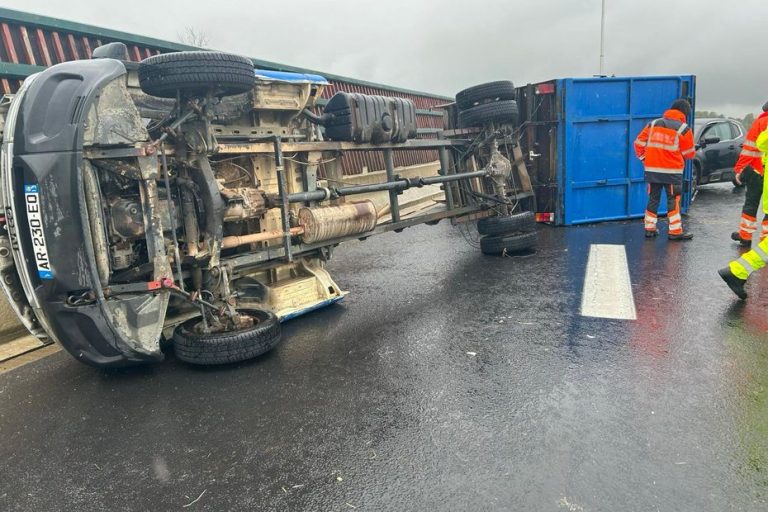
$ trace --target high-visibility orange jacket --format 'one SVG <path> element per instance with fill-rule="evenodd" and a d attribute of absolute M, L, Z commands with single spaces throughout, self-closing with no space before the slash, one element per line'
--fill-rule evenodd
<path fill-rule="evenodd" d="M 638 136 L 634 144 L 635 151 L 638 158 L 645 163 L 645 178 L 648 183 L 657 183 L 681 185 L 685 160 L 693 158 L 695 153 L 692 129 L 686 124 L 685 115 L 679 111 L 670 109 L 664 112 L 663 117 L 655 120 L 648 124 Z"/>
<path fill-rule="evenodd" d="M 763 112 L 754 122 L 745 137 L 745 140 L 739 158 L 735 166 L 735 174 L 740 174 L 747 166 L 751 166 L 758 174 L 763 175 L 764 171 L 762 160 L 763 155 L 756 146 L 757 137 L 768 128 L 768 112 Z"/>

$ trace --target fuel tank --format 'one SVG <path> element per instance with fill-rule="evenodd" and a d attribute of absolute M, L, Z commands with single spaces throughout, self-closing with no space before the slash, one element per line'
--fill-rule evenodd
<path fill-rule="evenodd" d="M 408 99 L 340 92 L 333 96 L 324 109 L 325 119 L 325 134 L 331 140 L 361 143 L 383 143 L 392 142 L 401 143 L 417 135 L 416 108 L 413 102 Z"/>

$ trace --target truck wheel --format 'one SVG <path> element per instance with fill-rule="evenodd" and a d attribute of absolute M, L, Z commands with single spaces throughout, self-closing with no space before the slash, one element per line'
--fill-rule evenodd
<path fill-rule="evenodd" d="M 183 96 L 204 96 L 210 92 L 219 97 L 235 95 L 253 90 L 256 79 L 253 63 L 245 57 L 221 52 L 187 51 L 155 55 L 144 60 L 140 63 L 138 71 L 140 86 L 145 93 L 156 97 L 175 98 L 179 90 Z"/>
<path fill-rule="evenodd" d="M 278 318 L 272 312 L 255 309 L 244 309 L 237 312 L 250 316 L 254 319 L 255 325 L 237 331 L 206 333 L 200 333 L 197 328 L 201 322 L 200 317 L 191 319 L 181 324 L 175 329 L 173 337 L 175 354 L 181 360 L 191 364 L 210 365 L 230 363 L 247 360 L 263 354 L 275 347 L 281 338 L 281 328 Z"/>
<path fill-rule="evenodd" d="M 466 110 L 479 103 L 508 100 L 512 100 L 516 98 L 516 91 L 512 81 L 496 81 L 478 85 L 461 91 L 456 94 L 456 102 L 459 110 Z"/>
<path fill-rule="evenodd" d="M 483 236 L 480 241 L 481 250 L 483 254 L 500 256 L 517 253 L 530 250 L 535 247 L 537 239 L 537 232 L 533 231 L 534 232 L 509 234 L 496 236 Z"/>
<path fill-rule="evenodd" d="M 485 218 L 478 221 L 477 226 L 479 234 L 492 236 L 516 232 L 526 232 L 534 230 L 536 225 L 535 216 L 532 212 L 523 212 L 506 216 L 500 216 Z"/>
<path fill-rule="evenodd" d="M 461 128 L 482 127 L 488 123 L 511 124 L 517 124 L 519 115 L 519 111 L 516 101 L 512 100 L 507 100 L 481 104 L 460 112 L 459 115 L 459 124 Z"/>

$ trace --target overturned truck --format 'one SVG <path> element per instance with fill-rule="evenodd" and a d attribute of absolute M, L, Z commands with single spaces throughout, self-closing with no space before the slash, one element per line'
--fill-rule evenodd
<path fill-rule="evenodd" d="M 163 360 L 162 340 L 171 341 L 177 357 L 193 364 L 216 364 L 244 360 L 269 351 L 280 339 L 280 322 L 342 299 L 345 295 L 324 267 L 334 248 L 342 242 L 447 219 L 455 223 L 478 222 L 483 253 L 500 255 L 533 248 L 536 236 L 531 204 L 532 196 L 516 140 L 517 113 L 511 83 L 481 86 L 462 92 L 457 103 L 447 106 L 446 129 L 437 139 L 416 139 L 415 106 L 405 99 L 337 93 L 321 111 L 316 102 L 327 82 L 320 76 L 255 70 L 250 59 L 217 52 L 185 52 L 156 55 L 136 65 L 124 61 L 120 43 L 96 49 L 92 60 L 61 63 L 26 79 L 18 93 L 0 105 L 3 123 L 1 196 L 5 215 L 0 224 L 0 272 L 5 293 L 24 325 L 39 339 L 58 342 L 79 361 L 98 366 L 122 366 Z M 340 155 L 353 151 L 381 151 L 386 165 L 386 182 L 365 184 L 348 183 L 339 166 Z M 433 176 L 396 176 L 393 151 L 436 149 L 441 171 Z M 445 197 L 425 212 L 401 212 L 398 195 L 408 189 L 440 185 Z M 389 205 L 379 209 L 363 195 L 383 191 L 389 195 Z"/>

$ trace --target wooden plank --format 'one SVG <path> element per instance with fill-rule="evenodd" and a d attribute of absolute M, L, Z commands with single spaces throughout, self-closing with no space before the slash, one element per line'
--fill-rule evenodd
<path fill-rule="evenodd" d="M 67 60 L 66 57 L 59 33 L 57 32 L 53 32 L 52 35 L 54 43 L 54 49 L 58 59 L 58 63 L 64 62 Z"/>
<path fill-rule="evenodd" d="M 30 335 L 26 335 L 26 336 L 8 341 L 0 344 L 0 362 L 6 361 L 20 355 L 45 346 L 40 340 Z"/>
<path fill-rule="evenodd" d="M 43 58 L 43 64 L 46 66 L 51 66 L 52 62 L 43 30 L 37 27 L 36 31 L 38 46 Z"/>
<path fill-rule="evenodd" d="M 19 63 L 18 57 L 16 52 L 14 43 L 10 31 L 10 26 L 6 23 L 2 23 L 0 26 L 2 30 L 2 36 L 3 42 L 9 57 L 10 61 L 14 63 Z"/>
<path fill-rule="evenodd" d="M 468 141 L 460 140 L 443 140 L 431 139 L 427 140 L 415 139 L 402 143 L 380 144 L 360 144 L 349 142 L 322 141 L 318 142 L 287 142 L 282 144 L 283 153 L 313 151 L 374 151 L 387 149 L 402 150 L 434 149 L 442 147 L 465 146 Z M 266 153 L 271 154 L 275 151 L 272 142 L 235 143 L 219 142 L 218 154 L 255 153 Z"/>
<path fill-rule="evenodd" d="M 525 164 L 520 146 L 517 143 L 513 148 L 514 164 L 516 168 L 520 185 L 523 191 L 529 192 L 533 191 L 532 183 Z"/>
<path fill-rule="evenodd" d="M 30 38 L 26 27 L 22 26 L 19 28 L 21 36 L 22 41 L 24 46 L 24 49 L 28 64 L 37 65 Z"/>
<path fill-rule="evenodd" d="M 23 354 L 3 362 L 0 362 L 0 374 L 5 373 L 30 363 L 37 361 L 61 351 L 61 347 L 57 344 L 52 344 Z"/>
<path fill-rule="evenodd" d="M 79 51 L 78 51 L 76 42 L 73 34 L 68 34 L 67 36 L 67 40 L 69 44 L 73 56 L 74 56 L 75 60 L 79 60 L 80 58 Z"/>
<path fill-rule="evenodd" d="M 85 58 L 91 59 L 92 55 L 92 49 L 90 45 L 90 43 L 87 37 L 83 35 L 82 40 L 82 41 L 86 54 Z"/>

